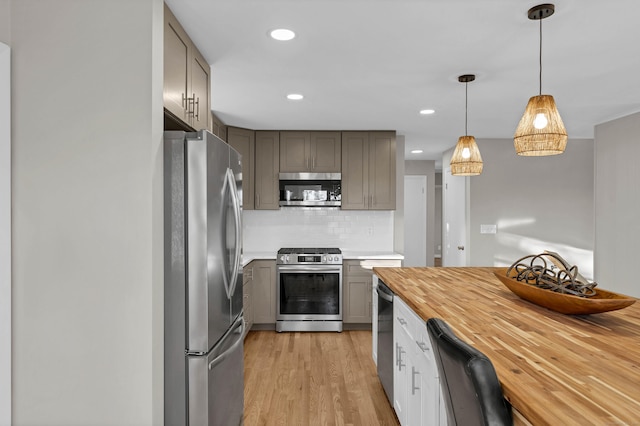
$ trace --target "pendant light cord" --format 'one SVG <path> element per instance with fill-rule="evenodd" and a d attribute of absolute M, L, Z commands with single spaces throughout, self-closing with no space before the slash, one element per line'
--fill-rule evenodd
<path fill-rule="evenodd" d="M 542 18 L 538 21 L 540 22 L 539 31 L 539 95 L 542 95 L 541 91 L 542 79 Z"/>
<path fill-rule="evenodd" d="M 465 136 L 468 136 L 467 131 L 467 117 L 468 111 L 467 113 L 468 107 L 468 82 L 465 82 Z"/>

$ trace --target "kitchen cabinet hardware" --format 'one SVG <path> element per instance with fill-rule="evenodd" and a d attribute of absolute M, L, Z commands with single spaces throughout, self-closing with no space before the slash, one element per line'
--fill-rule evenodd
<path fill-rule="evenodd" d="M 412 380 L 411 387 L 411 391 L 412 395 L 415 395 L 416 390 L 420 390 L 420 387 L 416 386 L 416 382 L 415 377 L 420 374 L 419 371 L 416 370 L 414 366 L 411 367 L 412 371 L 412 375 L 411 380 Z"/>

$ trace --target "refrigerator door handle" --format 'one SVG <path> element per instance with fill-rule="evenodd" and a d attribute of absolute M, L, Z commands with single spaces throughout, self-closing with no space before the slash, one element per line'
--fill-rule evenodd
<path fill-rule="evenodd" d="M 227 173 L 232 194 L 232 200 L 234 208 L 235 230 L 235 252 L 234 267 L 232 273 L 231 284 L 230 299 L 236 291 L 237 280 L 241 263 L 241 251 L 242 243 L 241 245 L 242 237 L 241 232 L 242 228 L 241 217 L 241 208 L 239 199 L 239 195 L 234 174 L 232 170 L 228 167 Z"/>
<path fill-rule="evenodd" d="M 236 322 L 234 329 L 240 328 L 238 332 L 238 338 L 234 344 L 208 364 L 208 369 L 211 370 L 218 364 L 227 358 L 230 354 L 236 350 L 239 345 L 243 344 L 244 338 L 244 333 L 245 325 L 244 318 L 241 316 Z"/>
<path fill-rule="evenodd" d="M 235 291 L 236 283 L 238 275 L 240 252 L 240 224 L 239 207 L 237 186 L 235 184 L 235 177 L 232 170 L 227 168 L 224 181 L 223 190 L 223 196 L 224 198 L 229 191 L 231 201 L 233 208 L 233 216 L 235 224 L 234 238 L 235 243 L 233 265 L 230 271 L 226 267 L 226 263 L 223 264 L 223 278 L 226 294 L 228 299 L 231 300 Z"/>

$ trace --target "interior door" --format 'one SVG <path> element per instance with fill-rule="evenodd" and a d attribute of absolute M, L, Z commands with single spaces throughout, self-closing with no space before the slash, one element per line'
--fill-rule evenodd
<path fill-rule="evenodd" d="M 448 167 L 443 175 L 443 239 L 442 266 L 467 266 L 468 250 L 466 243 L 466 237 L 467 233 L 466 218 L 467 205 L 466 200 L 466 187 L 468 178 L 460 176 L 452 176 Z"/>
<path fill-rule="evenodd" d="M 404 192 L 405 196 L 404 207 L 404 261 L 403 265 L 409 267 L 417 267 L 426 266 L 426 254 L 427 250 L 426 243 L 426 222 L 427 218 L 426 207 L 426 176 L 405 176 L 404 185 Z"/>

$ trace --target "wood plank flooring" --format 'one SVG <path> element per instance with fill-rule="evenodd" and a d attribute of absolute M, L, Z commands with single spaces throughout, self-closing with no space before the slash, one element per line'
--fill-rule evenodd
<path fill-rule="evenodd" d="M 265 425 L 400 425 L 378 379 L 375 365 L 371 357 L 371 331 L 345 331 L 341 333 L 277 333 L 273 331 L 252 331 L 246 336 L 244 361 L 245 369 L 245 409 L 244 426 Z"/>

